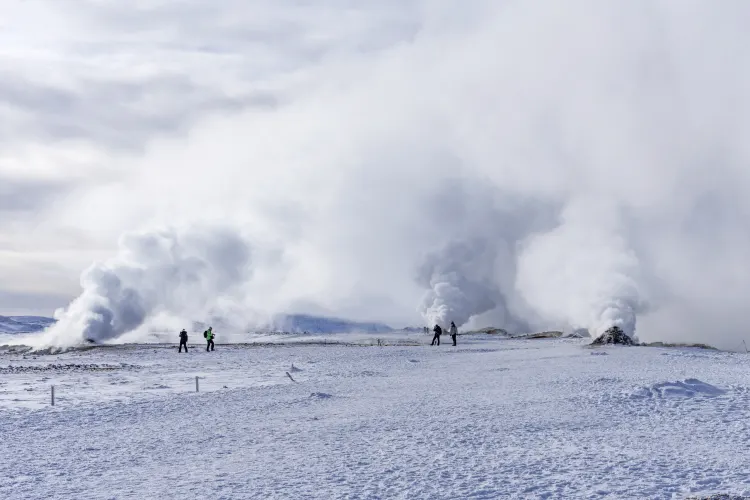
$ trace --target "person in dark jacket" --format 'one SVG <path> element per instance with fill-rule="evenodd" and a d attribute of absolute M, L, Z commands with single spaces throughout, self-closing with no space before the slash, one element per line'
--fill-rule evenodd
<path fill-rule="evenodd" d="M 188 335 L 185 329 L 184 329 L 180 332 L 179 337 L 180 339 L 179 348 L 178 352 L 182 352 L 182 351 L 183 345 L 187 354 L 188 350 L 187 344 L 188 336 Z"/>
<path fill-rule="evenodd" d="M 436 341 L 438 346 L 440 345 L 440 337 L 442 333 L 442 328 L 438 325 L 436 324 L 434 328 L 433 327 L 434 335 L 431 345 L 435 345 Z"/>
<path fill-rule="evenodd" d="M 214 350 L 214 338 L 215 336 L 213 332 L 212 327 L 209 327 L 204 333 L 204 337 L 206 338 L 207 342 L 207 349 L 206 347 L 207 353 L 209 350 L 212 351 Z"/>
<path fill-rule="evenodd" d="M 450 328 L 450 335 L 452 339 L 453 343 L 453 347 L 457 345 L 456 340 L 457 342 L 457 328 L 454 322 L 452 320 Z"/>

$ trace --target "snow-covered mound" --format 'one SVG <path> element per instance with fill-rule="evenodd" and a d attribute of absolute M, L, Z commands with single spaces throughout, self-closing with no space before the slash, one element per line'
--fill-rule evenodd
<path fill-rule="evenodd" d="M 648 387 L 644 387 L 636 391 L 633 395 L 634 398 L 690 398 L 698 396 L 713 397 L 721 395 L 726 393 L 726 391 L 697 379 L 692 378 L 682 381 L 658 383 Z"/>
<path fill-rule="evenodd" d="M 563 336 L 567 338 L 586 338 L 591 337 L 590 333 L 587 329 L 583 328 L 579 328 L 565 334 Z"/>
<path fill-rule="evenodd" d="M 277 315 L 265 329 L 275 331 L 294 333 L 381 333 L 393 331 L 393 328 L 385 324 L 379 323 L 357 322 L 344 319 L 324 317 L 301 314 L 294 314 L 290 315 Z"/>
<path fill-rule="evenodd" d="M 605 332 L 594 340 L 591 345 L 605 345 L 609 344 L 630 345 L 630 346 L 638 344 L 621 329 L 617 326 L 613 326 L 605 331 Z"/>
<path fill-rule="evenodd" d="M 470 334 L 480 334 L 497 335 L 509 337 L 512 335 L 508 331 L 502 328 L 492 327 L 486 327 L 481 329 L 470 331 L 465 333 Z"/>
<path fill-rule="evenodd" d="M 36 316 L 0 316 L 0 333 L 31 333 L 43 330 L 47 327 L 55 322 L 55 320 L 51 318 Z"/>

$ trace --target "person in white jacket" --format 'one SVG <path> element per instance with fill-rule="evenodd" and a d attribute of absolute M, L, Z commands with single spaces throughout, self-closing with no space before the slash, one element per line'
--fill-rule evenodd
<path fill-rule="evenodd" d="M 450 328 L 450 335 L 452 339 L 453 343 L 453 347 L 457 345 L 456 340 L 457 342 L 457 328 L 454 322 L 452 320 Z"/>

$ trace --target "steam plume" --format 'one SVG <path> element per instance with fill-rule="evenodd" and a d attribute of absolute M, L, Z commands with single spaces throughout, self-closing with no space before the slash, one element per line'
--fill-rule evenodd
<path fill-rule="evenodd" d="M 420 312 L 428 325 L 438 324 L 446 328 L 452 320 L 459 326 L 465 324 L 472 316 L 486 312 L 496 307 L 503 299 L 497 285 L 493 282 L 495 253 L 491 242 L 487 240 L 474 240 L 463 242 L 450 242 L 441 251 L 429 253 L 418 270 L 417 280 L 419 284 L 429 289 L 422 298 Z"/>
<path fill-rule="evenodd" d="M 517 281 L 517 289 L 525 301 L 533 306 L 539 314 L 553 325 L 573 329 L 584 328 L 596 336 L 613 325 L 619 326 L 630 337 L 636 337 L 636 315 L 646 310 L 644 286 L 637 281 L 640 268 L 638 259 L 621 236 L 614 216 L 606 217 L 606 209 L 593 203 L 567 206 L 558 228 L 548 232 L 531 236 L 524 244 L 519 257 L 519 271 Z"/>
<path fill-rule="evenodd" d="M 205 319 L 218 302 L 232 296 L 250 277 L 251 252 L 247 243 L 231 230 L 214 227 L 206 228 L 195 227 L 185 230 L 170 229 L 126 234 L 121 239 L 118 255 L 105 262 L 92 265 L 81 277 L 83 292 L 67 308 L 56 313 L 57 323 L 46 332 L 45 337 L 49 343 L 63 345 L 87 340 L 101 342 L 112 340 L 142 327 L 147 320 L 159 315 L 169 315 L 183 318 Z"/>
<path fill-rule="evenodd" d="M 155 237 L 155 250 L 130 250 L 143 245 L 125 242 L 121 255 L 86 272 L 83 295 L 70 306 L 51 333 L 110 340 L 130 329 L 143 329 L 158 316 L 189 314 L 199 321 L 206 309 L 241 314 L 260 303 L 270 313 L 320 310 L 347 318 L 391 323 L 446 322 L 599 330 L 616 323 L 642 339 L 697 341 L 732 347 L 746 335 L 746 299 L 750 294 L 750 235 L 746 229 L 750 210 L 750 63 L 742 55 L 750 44 L 750 4 L 744 2 L 609 1 L 534 2 L 481 0 L 457 7 L 457 2 L 419 2 L 420 9 L 403 9 L 404 2 L 368 2 L 382 17 L 367 11 L 360 19 L 381 19 L 372 30 L 329 30 L 324 38 L 336 51 L 317 45 L 291 50 L 302 57 L 316 54 L 288 74 L 270 74 L 246 83 L 248 52 L 217 58 L 196 57 L 194 40 L 169 40 L 169 47 L 185 47 L 184 58 L 168 68 L 185 68 L 187 80 L 200 73 L 202 81 L 224 97 L 253 84 L 279 96 L 277 107 L 197 118 L 186 134 L 149 142 L 138 159 L 129 158 L 123 182 L 87 186 L 57 206 L 41 233 L 65 230 L 61 221 L 73 221 L 87 238 L 110 238 L 101 234 L 172 221 L 176 212 L 187 225 L 223 223 L 252 244 L 226 236 L 238 253 L 215 251 L 196 229 Z M 306 19 L 314 9 L 293 10 L 299 2 L 260 2 L 282 19 L 293 18 L 308 30 L 294 43 L 317 43 L 318 21 L 349 27 L 337 7 L 318 19 Z M 33 146 L 41 161 L 16 162 L 18 171 L 66 162 L 100 164 L 83 150 L 61 155 Z M 238 31 L 261 17 L 253 2 L 214 2 L 223 19 L 237 19 Z M 268 37 L 270 68 L 292 65 L 287 37 Z M 397 41 L 363 39 L 403 16 L 412 16 Z M 198 45 L 227 47 L 242 43 L 243 36 L 217 45 L 227 32 L 223 26 Z M 282 249 L 279 262 L 257 260 L 271 239 Z M 155 38 L 192 34 L 194 29 L 174 29 Z M 205 60 L 233 66 L 194 67 Z M 149 60 L 148 68 L 165 66 Z"/>

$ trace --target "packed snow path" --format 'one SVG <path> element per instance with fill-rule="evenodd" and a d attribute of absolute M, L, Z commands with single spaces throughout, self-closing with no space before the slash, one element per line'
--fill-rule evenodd
<path fill-rule="evenodd" d="M 213 354 L 197 353 L 190 363 L 216 363 L 229 358 L 237 384 L 208 392 L 170 392 L 118 401 L 74 400 L 41 409 L 1 409 L 0 498 L 234 499 L 445 498 L 682 498 L 720 492 L 750 495 L 750 388 L 750 357 L 702 350 L 623 347 L 583 348 L 580 341 L 550 340 L 490 340 L 480 337 L 455 347 L 363 347 L 309 346 L 232 349 L 219 346 Z M 143 348 L 145 358 L 162 357 L 161 365 L 189 363 L 174 351 Z M 272 384 L 241 384 L 243 370 L 251 379 L 264 372 Z M 79 354 L 80 362 L 101 363 L 95 350 Z M 29 374 L 3 375 L 5 384 Z"/>

